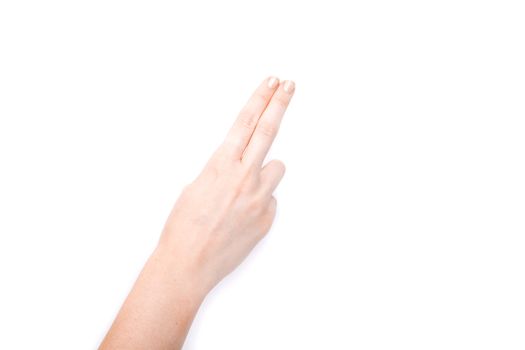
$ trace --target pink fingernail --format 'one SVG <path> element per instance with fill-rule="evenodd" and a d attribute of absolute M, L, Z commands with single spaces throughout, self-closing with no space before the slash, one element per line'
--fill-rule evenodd
<path fill-rule="evenodd" d="M 275 77 L 270 77 L 268 80 L 268 87 L 271 88 L 275 88 L 277 85 L 279 81 L 279 79 Z"/>
<path fill-rule="evenodd" d="M 295 87 L 295 83 L 292 81 L 287 80 L 287 81 L 284 82 L 284 91 L 288 93 L 292 93 L 294 91 Z"/>

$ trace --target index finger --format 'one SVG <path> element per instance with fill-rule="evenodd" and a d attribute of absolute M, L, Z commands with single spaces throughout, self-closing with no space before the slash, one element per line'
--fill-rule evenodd
<path fill-rule="evenodd" d="M 243 162 L 261 165 L 275 138 L 279 128 L 283 116 L 295 91 L 295 83 L 286 79 L 279 87 L 272 97 L 272 98 L 259 120 L 247 147 L 242 157 Z"/>

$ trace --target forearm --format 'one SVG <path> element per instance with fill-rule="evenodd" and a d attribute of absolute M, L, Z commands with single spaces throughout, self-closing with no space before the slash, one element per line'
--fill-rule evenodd
<path fill-rule="evenodd" d="M 199 285 L 196 277 L 189 268 L 177 263 L 177 257 L 172 255 L 169 248 L 164 243 L 160 243 L 150 256 L 99 349 L 103 350 L 116 349 L 168 349 L 172 350 L 181 348 L 197 311 L 205 296 L 206 290 Z"/>

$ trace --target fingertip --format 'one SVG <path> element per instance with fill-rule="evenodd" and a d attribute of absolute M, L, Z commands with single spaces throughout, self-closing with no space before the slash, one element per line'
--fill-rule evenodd
<path fill-rule="evenodd" d="M 279 78 L 275 76 L 270 76 L 266 79 L 268 88 L 274 89 L 275 88 L 279 85 Z"/>
<path fill-rule="evenodd" d="M 293 94 L 295 90 L 295 82 L 291 80 L 285 80 L 283 83 L 283 87 L 285 92 L 289 94 Z"/>
<path fill-rule="evenodd" d="M 284 175 L 286 171 L 286 166 L 284 162 L 280 160 L 276 159 L 273 161 L 275 161 L 280 169 L 281 175 L 281 177 L 284 176 Z"/>
<path fill-rule="evenodd" d="M 271 159 L 263 168 L 263 169 L 267 169 L 267 171 L 277 171 L 277 173 L 281 174 L 281 176 L 285 174 L 286 168 L 285 164 L 282 160 L 276 159 Z"/>

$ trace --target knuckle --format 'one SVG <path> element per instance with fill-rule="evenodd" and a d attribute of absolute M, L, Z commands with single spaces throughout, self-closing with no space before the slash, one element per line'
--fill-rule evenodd
<path fill-rule="evenodd" d="M 248 200 L 247 207 L 248 212 L 254 215 L 258 215 L 262 210 L 263 206 L 263 204 L 260 198 L 256 196 L 253 196 Z"/>
<path fill-rule="evenodd" d="M 247 163 L 242 166 L 241 165 L 242 172 L 246 177 L 253 178 L 257 175 L 256 174 L 260 173 L 260 168 L 258 164 L 254 163 Z"/>
<path fill-rule="evenodd" d="M 283 162 L 279 160 L 274 160 L 275 165 L 279 172 L 280 173 L 284 174 L 286 170 L 286 166 L 285 166 L 284 162 Z"/>
<path fill-rule="evenodd" d="M 261 122 L 258 127 L 260 133 L 265 136 L 270 137 L 272 137 L 276 135 L 278 131 L 279 127 L 275 124 L 270 122 Z"/>
<path fill-rule="evenodd" d="M 267 210 L 269 202 L 269 198 L 268 194 L 263 191 L 261 191 L 259 187 L 255 187 L 251 192 L 247 198 L 248 207 L 250 211 L 259 214 L 263 214 Z"/>
<path fill-rule="evenodd" d="M 274 204 L 269 207 L 267 211 L 264 212 L 264 215 L 262 219 L 263 220 L 262 224 L 262 228 L 260 232 L 260 238 L 262 238 L 266 236 L 270 230 L 271 227 L 275 217 L 276 209 L 276 205 Z M 276 202 L 273 198 L 272 202 L 274 203 Z"/>
<path fill-rule="evenodd" d="M 225 181 L 233 187 L 235 191 L 244 192 L 242 193 L 249 191 L 250 185 L 253 181 L 254 175 L 253 171 L 249 165 L 238 165 L 235 169 L 231 169 L 226 172 L 223 177 L 224 177 Z"/>
<path fill-rule="evenodd" d="M 256 115 L 253 111 L 249 110 L 242 110 L 239 116 L 239 120 L 240 126 L 246 129 L 252 129 L 255 125 L 257 119 Z"/>
<path fill-rule="evenodd" d="M 253 96 L 253 102 L 255 102 L 257 104 L 266 104 L 269 98 L 268 94 L 260 93 L 255 93 Z"/>
<path fill-rule="evenodd" d="M 283 108 L 285 108 L 287 107 L 289 103 L 289 99 L 288 97 L 281 94 L 274 96 L 273 100 L 277 105 Z"/>
<path fill-rule="evenodd" d="M 253 191 L 254 188 L 257 184 L 255 175 L 255 171 L 250 167 L 246 167 L 238 176 L 236 181 L 236 185 L 239 190 L 246 195 L 250 196 Z"/>

